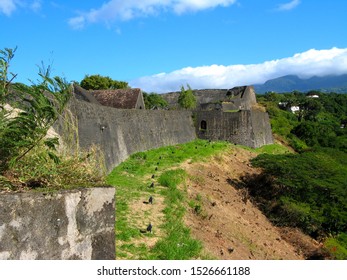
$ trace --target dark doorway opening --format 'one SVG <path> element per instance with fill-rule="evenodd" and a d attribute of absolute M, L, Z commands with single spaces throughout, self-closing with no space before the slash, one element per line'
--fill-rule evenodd
<path fill-rule="evenodd" d="M 202 130 L 206 130 L 207 128 L 207 122 L 204 120 L 202 120 L 200 125 L 200 129 Z"/>

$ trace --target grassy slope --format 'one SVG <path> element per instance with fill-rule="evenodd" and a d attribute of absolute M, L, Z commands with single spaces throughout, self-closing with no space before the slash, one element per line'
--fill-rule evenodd
<path fill-rule="evenodd" d="M 228 148 L 230 144 L 224 142 L 214 143 L 197 140 L 183 145 L 170 146 L 135 154 L 113 170 L 106 181 L 116 187 L 116 239 L 117 245 L 116 252 L 118 258 L 135 259 L 185 259 L 198 258 L 201 246 L 199 242 L 190 238 L 188 229 L 183 226 L 182 220 L 185 210 L 186 191 L 178 188 L 178 185 L 184 182 L 186 174 L 184 170 L 176 169 L 178 165 L 188 160 L 193 162 L 207 159 L 210 155 L 215 154 Z M 138 223 L 134 220 L 143 219 L 150 221 L 151 217 L 146 213 L 131 213 L 128 206 L 150 196 L 156 197 L 159 202 L 159 197 L 163 197 L 163 211 L 164 215 L 163 222 L 159 225 L 160 229 L 153 227 L 153 234 L 147 233 L 141 233 Z M 142 241 L 155 238 L 154 246 L 147 248 Z M 153 181 L 155 188 L 149 187 Z M 171 248 L 176 248 L 173 252 Z"/>
<path fill-rule="evenodd" d="M 197 140 L 186 144 L 165 147 L 135 154 L 113 170 L 106 181 L 116 187 L 116 250 L 117 258 L 130 259 L 184 259 L 207 258 L 201 254 L 201 246 L 200 242 L 190 237 L 190 230 L 183 225 L 183 218 L 188 204 L 185 186 L 186 171 L 177 167 L 184 162 L 208 161 L 209 157 L 231 149 L 231 144 L 224 142 L 209 142 L 201 140 Z M 275 154 L 287 152 L 287 148 L 277 145 L 270 145 L 254 150 L 259 153 L 268 153 Z M 149 206 L 136 212 L 133 211 L 134 205 L 141 207 L 143 199 L 153 195 L 155 202 L 153 206 Z M 158 216 L 157 224 L 153 228 L 153 233 L 141 233 L 140 230 L 144 230 L 147 223 L 153 220 L 154 215 Z M 163 202 L 161 210 L 163 217 L 159 218 L 158 214 L 154 214 L 154 209 L 160 207 L 158 200 Z M 149 187 L 154 182 L 154 188 Z M 152 244 L 151 247 L 144 244 Z"/>

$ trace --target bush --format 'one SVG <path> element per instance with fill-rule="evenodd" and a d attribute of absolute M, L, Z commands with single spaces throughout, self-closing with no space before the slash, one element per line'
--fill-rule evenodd
<path fill-rule="evenodd" d="M 331 256 L 332 255 L 335 259 L 340 260 L 347 260 L 347 234 L 345 233 L 343 233 L 334 238 L 332 237 L 328 238 L 324 243 L 324 245 L 328 250 Z"/>
<path fill-rule="evenodd" d="M 58 143 L 58 138 L 46 138 L 47 132 L 57 119 L 64 109 L 71 95 L 71 89 L 68 83 L 58 77 L 50 78 L 50 68 L 45 69 L 41 68 L 39 74 L 41 80 L 39 84 L 34 84 L 30 87 L 19 84 L 11 85 L 12 79 L 8 79 L 8 75 L 10 62 L 14 55 L 14 51 L 10 49 L 5 49 L 5 51 L 1 51 L 1 59 L 0 96 L 0 106 L 1 111 L 0 120 L 0 173 L 5 172 L 9 167 L 17 162 L 33 149 L 43 143 L 51 150 L 47 153 L 53 160 L 58 160 L 57 156 L 52 152 Z M 22 110 L 6 109 L 5 104 L 9 99 L 16 100 L 16 104 Z"/>
<path fill-rule="evenodd" d="M 159 108 L 164 109 L 168 108 L 168 102 L 160 95 L 155 93 L 151 93 L 149 94 L 145 92 L 143 92 L 143 95 L 145 106 L 148 109 L 154 109 Z"/>
<path fill-rule="evenodd" d="M 178 102 L 181 107 L 181 108 L 188 109 L 192 109 L 196 108 L 197 103 L 196 98 L 192 90 L 188 84 L 188 89 L 186 90 L 183 85 L 181 88 L 181 91 L 179 95 Z"/>
<path fill-rule="evenodd" d="M 97 156 L 98 152 L 91 152 L 84 154 L 77 154 L 72 157 L 59 158 L 56 152 L 56 147 L 59 143 L 57 137 L 47 138 L 47 132 L 57 120 L 64 110 L 71 96 L 71 87 L 65 80 L 59 77 L 50 78 L 50 67 L 46 68 L 42 67 L 39 71 L 40 82 L 31 86 L 12 82 L 17 75 L 9 74 L 10 63 L 14 56 L 15 49 L 0 50 L 0 189 L 15 190 L 26 188 L 65 188 L 94 185 L 100 184 L 104 182 L 100 166 L 101 159 Z M 10 103 L 14 108 L 6 104 Z"/>
<path fill-rule="evenodd" d="M 313 150 L 304 152 L 300 154 L 280 155 L 275 155 L 263 154 L 252 160 L 252 164 L 256 167 L 262 167 L 263 171 L 260 175 L 244 176 L 243 180 L 244 186 L 248 188 L 250 193 L 270 218 L 278 224 L 282 225 L 297 226 L 301 227 L 304 231 L 314 236 L 319 235 L 324 236 L 330 234 L 338 234 L 347 231 L 347 211 L 345 205 L 347 205 L 347 155 L 339 150 L 318 148 Z"/>
<path fill-rule="evenodd" d="M 95 75 L 86 75 L 80 84 L 82 88 L 89 90 L 96 90 L 117 89 L 124 89 L 129 87 L 127 82 L 114 80 L 107 76 Z"/>

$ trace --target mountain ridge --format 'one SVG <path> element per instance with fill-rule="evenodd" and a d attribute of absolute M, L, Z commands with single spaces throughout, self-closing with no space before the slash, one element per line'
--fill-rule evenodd
<path fill-rule="evenodd" d="M 256 92 L 260 94 L 267 92 L 290 92 L 295 90 L 305 92 L 313 90 L 318 90 L 324 92 L 347 93 L 347 73 L 342 75 L 333 75 L 318 77 L 320 76 L 315 76 L 305 79 L 301 78 L 296 75 L 289 75 L 283 76 L 273 79 L 268 80 L 263 84 L 255 84 L 254 87 Z"/>

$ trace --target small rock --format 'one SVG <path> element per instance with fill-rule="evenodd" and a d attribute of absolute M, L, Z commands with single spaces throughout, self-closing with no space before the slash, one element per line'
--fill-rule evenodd
<path fill-rule="evenodd" d="M 228 249 L 229 254 L 233 253 L 234 252 L 234 248 L 230 247 Z"/>

